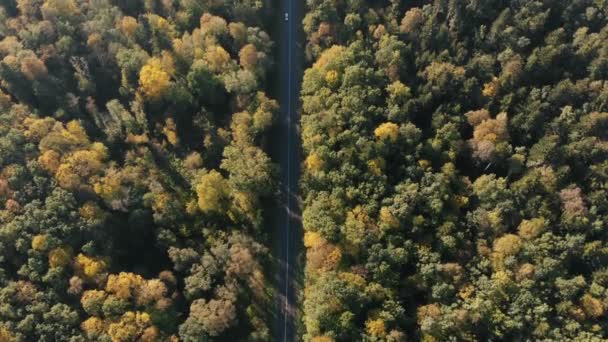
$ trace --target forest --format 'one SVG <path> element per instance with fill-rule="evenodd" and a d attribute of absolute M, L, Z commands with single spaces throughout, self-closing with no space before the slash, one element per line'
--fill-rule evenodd
<path fill-rule="evenodd" d="M 223 0 L 0 0 L 0 271 L 0 341 L 268 341 L 273 293 L 269 276 L 268 233 L 264 226 L 264 203 L 273 198 L 276 167 L 265 152 L 266 134 L 276 115 L 279 104 L 266 93 L 268 73 L 273 64 L 273 43 L 263 20 L 271 9 L 261 1 Z"/>
<path fill-rule="evenodd" d="M 308 64 L 302 84 L 302 142 L 304 153 L 302 180 L 304 244 L 307 248 L 302 320 L 304 341 L 605 341 L 608 337 L 608 49 L 608 2 L 600 0 L 446 0 L 422 1 L 308 0 L 304 26 Z"/>
<path fill-rule="evenodd" d="M 295 336 L 285 336 L 285 341 L 323 342 L 492 341 L 608 341 L 608 0 L 307 0 L 301 2 L 304 63 L 300 100 L 302 237 L 304 268 L 292 272 L 303 276 Z M 279 32 L 272 20 L 290 21 L 282 2 L 257 0 L 0 0 L 0 342 L 274 341 L 280 291 L 275 284 L 277 257 L 273 252 L 273 217 L 281 190 L 283 169 L 271 156 L 274 129 L 283 114 L 277 95 Z"/>

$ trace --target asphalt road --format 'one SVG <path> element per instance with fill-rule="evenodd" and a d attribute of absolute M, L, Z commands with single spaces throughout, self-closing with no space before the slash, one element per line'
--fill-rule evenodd
<path fill-rule="evenodd" d="M 275 282 L 277 291 L 273 341 L 298 341 L 296 329 L 298 317 L 297 306 L 302 270 L 299 260 L 302 242 L 302 234 L 298 194 L 300 166 L 299 107 L 299 97 L 302 69 L 302 46 L 300 42 L 301 12 L 301 2 L 294 0 L 279 0 L 281 13 L 277 16 L 275 37 L 280 37 L 277 42 L 278 62 L 275 83 L 276 91 L 281 107 L 280 117 L 273 132 L 271 142 L 271 154 L 274 160 L 280 167 L 280 197 L 273 214 L 273 251 L 276 262 Z M 288 18 L 284 17 L 287 12 Z"/>

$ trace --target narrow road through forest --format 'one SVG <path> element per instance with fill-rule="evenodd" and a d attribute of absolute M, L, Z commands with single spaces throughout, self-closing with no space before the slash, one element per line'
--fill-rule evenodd
<path fill-rule="evenodd" d="M 299 258 L 302 244 L 302 234 L 298 193 L 299 185 L 300 163 L 299 110 L 298 103 L 302 71 L 301 61 L 303 56 L 300 42 L 301 2 L 294 0 L 280 0 L 277 4 L 281 11 L 277 17 L 275 37 L 279 37 L 277 51 L 279 56 L 275 84 L 281 107 L 281 114 L 272 136 L 272 157 L 280 167 L 280 197 L 273 215 L 273 253 L 277 263 L 275 281 L 277 291 L 273 341 L 296 341 L 297 311 L 297 303 L 302 271 Z"/>

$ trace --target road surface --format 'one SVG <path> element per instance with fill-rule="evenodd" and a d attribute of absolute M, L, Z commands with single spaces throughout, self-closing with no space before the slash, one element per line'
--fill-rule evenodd
<path fill-rule="evenodd" d="M 277 41 L 278 65 L 275 81 L 276 92 L 281 106 L 280 117 L 271 138 L 272 145 L 271 154 L 280 167 L 280 197 L 273 216 L 273 251 L 277 266 L 275 277 L 277 293 L 273 337 L 272 341 L 297 341 L 296 329 L 298 317 L 297 310 L 297 302 L 302 269 L 299 262 L 302 240 L 298 190 L 299 186 L 300 156 L 300 139 L 298 131 L 299 117 L 299 108 L 298 103 L 302 71 L 301 61 L 302 55 L 302 47 L 300 43 L 301 1 L 293 0 L 276 0 L 281 12 L 276 16 L 275 37 L 280 39 Z"/>

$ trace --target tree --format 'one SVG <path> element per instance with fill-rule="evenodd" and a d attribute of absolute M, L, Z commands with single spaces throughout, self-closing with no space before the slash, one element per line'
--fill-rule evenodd
<path fill-rule="evenodd" d="M 199 207 L 203 212 L 208 213 L 214 212 L 219 214 L 224 213 L 227 208 L 227 201 L 229 197 L 229 190 L 227 182 L 219 172 L 212 170 L 202 176 L 196 186 L 196 192 L 198 196 L 198 203 Z"/>
<path fill-rule="evenodd" d="M 398 138 L 399 132 L 399 128 L 397 124 L 390 122 L 386 122 L 388 123 L 384 123 L 377 127 L 374 131 L 375 136 L 382 140 L 388 140 L 395 143 Z"/>
<path fill-rule="evenodd" d="M 414 33 L 424 21 L 424 16 L 423 12 L 420 8 L 414 7 L 407 11 L 401 22 L 400 31 L 404 33 Z"/>
<path fill-rule="evenodd" d="M 190 308 L 190 315 L 185 324 L 200 324 L 205 332 L 211 336 L 217 336 L 235 323 L 236 311 L 232 301 L 224 299 L 213 299 L 208 302 L 202 299 L 198 299 L 193 302 Z"/>
<path fill-rule="evenodd" d="M 165 71 L 162 68 L 160 59 L 156 58 L 151 58 L 141 69 L 139 77 L 139 82 L 142 92 L 146 97 L 148 99 L 152 101 L 157 101 L 163 98 L 166 94 L 171 84 L 171 80 L 169 74 Z"/>
<path fill-rule="evenodd" d="M 255 71 L 258 61 L 258 52 L 256 47 L 252 44 L 248 44 L 243 46 L 239 52 L 240 64 L 243 68 Z"/>
<path fill-rule="evenodd" d="M 233 188 L 242 191 L 250 192 L 259 196 L 263 196 L 270 195 L 273 191 L 274 168 L 269 157 L 260 149 L 254 146 L 241 146 L 231 145 L 224 149 L 223 158 L 221 168 L 227 171 L 230 174 L 228 180 L 231 184 Z"/>

